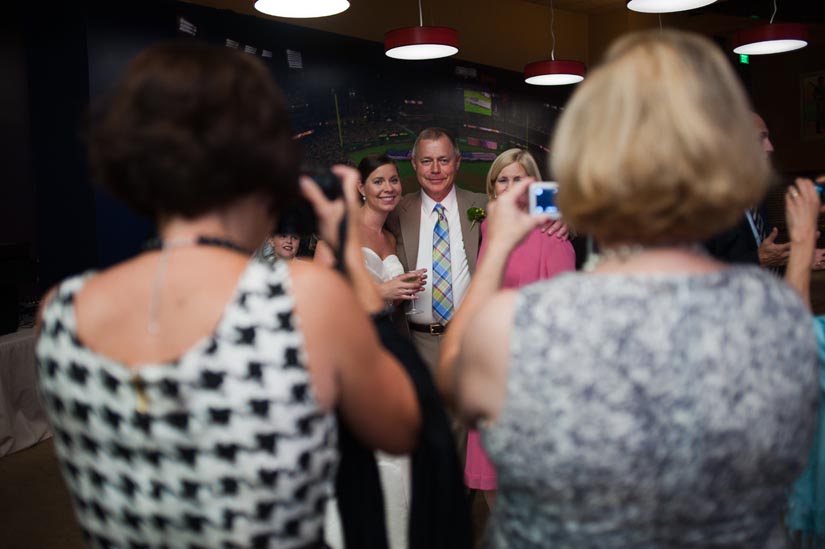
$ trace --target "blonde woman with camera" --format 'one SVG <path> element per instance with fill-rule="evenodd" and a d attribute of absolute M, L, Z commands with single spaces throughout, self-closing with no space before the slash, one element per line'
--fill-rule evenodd
<path fill-rule="evenodd" d="M 552 144 L 554 172 L 559 182 L 558 206 L 570 228 L 595 237 L 603 253 L 590 272 L 565 274 L 520 289 L 497 292 L 510 250 L 543 219 L 520 211 L 517 198 L 528 186 L 522 181 L 498 199 L 489 217 L 488 251 L 446 336 L 440 362 L 445 391 L 468 423 L 480 425 L 482 443 L 498 473 L 497 501 L 488 535 L 492 547 L 764 547 L 778 521 L 788 486 L 803 467 L 816 422 L 819 391 L 816 349 L 809 316 L 797 295 L 780 280 L 756 267 L 727 266 L 705 255 L 699 243 L 737 222 L 743 210 L 763 198 L 771 172 L 754 134 L 748 101 L 725 56 L 708 39 L 682 32 L 658 31 L 624 36 L 609 49 L 605 60 L 575 91 L 562 116 Z"/>

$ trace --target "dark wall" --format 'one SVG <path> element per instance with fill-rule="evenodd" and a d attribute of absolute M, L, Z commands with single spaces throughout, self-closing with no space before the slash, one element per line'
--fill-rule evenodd
<path fill-rule="evenodd" d="M 29 182 L 21 177 L 18 194 L 23 195 L 30 189 L 35 197 L 35 206 L 26 214 L 36 220 L 36 227 L 18 225 L 20 231 L 38 236 L 36 250 L 39 261 L 39 286 L 44 290 L 68 275 L 94 268 L 105 267 L 134 254 L 149 230 L 149 222 L 133 215 L 120 204 L 92 187 L 88 170 L 84 135 L 87 125 L 90 99 L 102 95 L 136 53 L 158 39 L 175 37 L 175 4 L 171 2 L 145 2 L 124 11 L 115 3 L 54 3 L 47 18 L 33 3 L 28 5 L 22 15 L 22 30 L 24 37 L 26 74 L 21 86 L 26 88 L 27 96 L 17 103 L 28 115 L 27 124 L 20 128 L 19 137 L 24 143 L 28 132 L 31 154 L 21 154 L 28 162 Z"/>
<path fill-rule="evenodd" d="M 92 102 L 97 101 L 109 90 L 131 60 L 141 51 L 155 42 L 172 39 L 176 36 L 176 6 L 174 2 L 154 1 L 135 4 L 132 9 L 126 10 L 114 2 L 95 10 L 87 19 L 87 50 L 89 93 Z M 135 255 L 153 230 L 150 220 L 137 216 L 122 204 L 97 188 L 94 194 L 97 262 L 98 268 L 105 268 Z"/>
<path fill-rule="evenodd" d="M 770 130 L 775 149 L 774 159 L 780 172 L 798 175 L 812 175 L 825 173 L 825 135 L 814 136 L 803 135 L 802 122 L 802 77 L 811 73 L 825 74 L 825 25 L 811 26 L 811 43 L 804 49 L 788 53 L 751 58 L 751 69 L 753 73 L 752 96 L 756 110 L 762 114 Z"/>
<path fill-rule="evenodd" d="M 0 80 L 3 84 L 0 88 L 0 148 L 3 160 L 0 164 L 0 243 L 24 243 L 33 257 L 35 244 L 35 201 L 34 190 L 30 177 L 28 86 L 26 74 L 26 55 L 22 14 L 13 10 L 5 17 L 0 30 Z"/>
<path fill-rule="evenodd" d="M 68 274 L 87 269 L 96 265 L 94 211 L 91 190 L 88 186 L 84 152 L 78 136 L 82 113 L 88 101 L 88 74 L 86 56 L 85 10 L 82 5 L 74 4 L 54 4 L 55 10 L 45 17 L 31 5 L 27 8 L 25 23 L 25 39 L 27 55 L 31 148 L 30 167 L 36 195 L 37 252 L 40 263 L 40 282 L 43 290 Z"/>
<path fill-rule="evenodd" d="M 91 184 L 84 140 L 90 102 L 105 94 L 135 54 L 156 41 L 172 38 L 204 40 L 223 45 L 232 40 L 241 48 L 251 46 L 285 92 L 294 131 L 307 134 L 301 141 L 307 159 L 318 165 L 341 161 L 357 162 L 364 154 L 387 148 L 402 156 L 408 153 L 416 132 L 429 125 L 445 126 L 456 133 L 469 157 L 462 164 L 461 185 L 479 188 L 491 155 L 515 145 L 527 146 L 543 161 L 553 124 L 572 89 L 533 88 L 524 84 L 519 73 L 449 59 L 406 63 L 385 57 L 382 44 L 180 2 L 156 0 L 130 4 L 128 11 L 119 2 L 56 3 L 46 18 L 36 3 L 27 3 L 14 40 L 1 48 L 0 57 L 14 61 L 4 74 L 14 76 L 15 85 L 3 90 L 10 106 L 4 105 L 4 149 L 13 151 L 17 162 L 3 167 L 14 184 L 10 221 L 21 240 L 37 238 L 36 251 L 40 261 L 40 280 L 43 290 L 68 275 L 93 268 L 104 268 L 135 254 L 152 229 L 149 221 L 138 217 Z M 464 90 L 490 94 L 490 113 L 467 112 Z M 289 68 L 287 50 L 299 51 L 304 68 Z M 196 38 L 179 31 L 180 16 L 196 27 Z M 403 162 L 402 175 L 411 171 L 407 162 Z"/>

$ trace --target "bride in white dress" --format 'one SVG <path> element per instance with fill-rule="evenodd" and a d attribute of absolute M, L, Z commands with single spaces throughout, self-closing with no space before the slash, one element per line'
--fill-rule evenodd
<path fill-rule="evenodd" d="M 396 244 L 394 236 L 384 229 L 385 222 L 400 200 L 402 189 L 397 167 L 394 161 L 385 155 L 372 155 L 364 158 L 357 166 L 362 175 L 359 190 L 364 199 L 360 221 L 364 260 L 388 306 L 400 306 L 415 299 L 416 293 L 423 289 L 426 278 L 426 269 L 405 273 L 402 264 L 395 254 Z M 410 498 L 410 461 L 408 456 L 394 456 L 378 451 L 376 455 L 384 495 L 385 515 L 390 549 L 407 549 Z M 327 515 L 326 542 L 335 549 L 343 548 L 339 519 L 333 503 L 329 508 Z M 320 248 L 315 252 L 323 255 L 327 252 Z"/>

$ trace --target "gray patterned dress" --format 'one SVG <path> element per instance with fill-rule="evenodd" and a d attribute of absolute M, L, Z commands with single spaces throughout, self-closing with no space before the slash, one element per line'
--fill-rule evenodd
<path fill-rule="evenodd" d="M 482 431 L 482 441 L 498 472 L 499 495 L 487 542 L 494 547 L 590 548 L 762 547 L 771 529 L 777 525 L 787 488 L 804 465 L 816 418 L 818 399 L 817 355 L 809 314 L 794 293 L 779 280 L 754 267 L 738 267 L 705 275 L 565 275 L 521 289 L 517 300 L 505 405 L 499 421 Z"/>

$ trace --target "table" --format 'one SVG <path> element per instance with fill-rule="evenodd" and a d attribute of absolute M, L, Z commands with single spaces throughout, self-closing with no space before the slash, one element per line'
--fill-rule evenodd
<path fill-rule="evenodd" d="M 33 328 L 26 328 L 11 334 L 0 336 L 0 457 L 22 450 L 50 437 L 51 433 L 44 410 L 41 405 L 37 389 L 37 377 L 34 353 L 35 333 Z"/>

